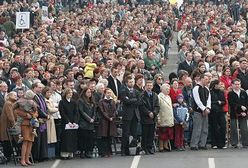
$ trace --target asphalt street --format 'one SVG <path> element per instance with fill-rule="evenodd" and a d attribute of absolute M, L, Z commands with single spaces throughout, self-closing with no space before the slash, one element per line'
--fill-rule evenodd
<path fill-rule="evenodd" d="M 213 149 L 205 151 L 193 151 L 187 150 L 183 152 L 175 152 L 177 151 L 162 153 L 156 153 L 153 155 L 127 156 L 124 157 L 119 155 L 114 156 L 110 158 L 103 158 L 83 159 L 77 158 L 70 160 L 56 160 L 37 163 L 31 167 L 36 168 L 247 168 L 248 162 L 247 155 L 248 157 L 248 149 L 234 149 L 212 150 Z M 7 165 L 0 165 L 0 167 L 7 168 L 17 168 L 22 166 L 15 166 L 12 162 Z"/>

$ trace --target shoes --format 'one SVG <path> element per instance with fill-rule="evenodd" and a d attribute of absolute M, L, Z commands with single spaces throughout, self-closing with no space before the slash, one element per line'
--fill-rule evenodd
<path fill-rule="evenodd" d="M 185 151 L 185 149 L 183 148 L 176 148 L 176 151 Z"/>
<path fill-rule="evenodd" d="M 22 162 L 20 162 L 21 166 L 26 167 L 28 166 L 28 164 L 24 162 L 20 161 Z"/>
<path fill-rule="evenodd" d="M 148 153 L 150 154 L 154 154 L 154 151 L 152 149 L 148 149 Z"/>
<path fill-rule="evenodd" d="M 159 152 L 164 152 L 164 149 L 159 149 Z"/>
<path fill-rule="evenodd" d="M 215 149 L 219 148 L 216 146 L 211 147 L 214 149 Z"/>
<path fill-rule="evenodd" d="M 194 151 L 197 151 L 199 149 L 196 147 L 191 147 L 190 149 Z"/>
<path fill-rule="evenodd" d="M 200 150 L 208 150 L 207 147 L 199 147 Z"/>
<path fill-rule="evenodd" d="M 227 149 L 227 146 L 223 146 L 225 147 L 222 147 L 222 149 Z"/>
<path fill-rule="evenodd" d="M 30 165 L 28 166 L 33 166 L 34 164 L 29 161 L 26 162 L 26 164 Z"/>

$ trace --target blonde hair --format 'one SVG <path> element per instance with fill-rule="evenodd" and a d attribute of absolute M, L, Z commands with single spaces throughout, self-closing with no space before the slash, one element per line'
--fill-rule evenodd
<path fill-rule="evenodd" d="M 112 90 L 113 89 L 109 89 L 111 92 L 111 97 L 113 98 L 114 102 L 117 102 L 118 98 L 117 97 Z"/>
<path fill-rule="evenodd" d="M 14 91 L 12 91 L 8 93 L 5 99 L 7 100 L 11 99 L 9 98 L 14 94 L 18 94 Z"/>

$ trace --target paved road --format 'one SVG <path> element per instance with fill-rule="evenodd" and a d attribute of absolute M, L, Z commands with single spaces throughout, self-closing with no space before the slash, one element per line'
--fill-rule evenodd
<path fill-rule="evenodd" d="M 130 156 L 122 157 L 118 155 L 111 158 L 103 158 L 85 159 L 81 159 L 77 158 L 72 160 L 64 160 L 50 161 L 39 163 L 31 167 L 38 168 L 163 168 L 224 168 L 246 168 L 248 164 L 248 158 L 247 160 L 248 153 L 248 149 L 225 149 L 223 150 L 218 150 L 196 151 L 192 151 L 188 150 L 183 152 L 177 152 L 175 151 L 167 153 L 157 153 L 153 155 Z M 7 168 L 22 167 L 20 166 L 15 166 L 12 162 L 8 165 L 0 165 L 0 167 Z"/>
<path fill-rule="evenodd" d="M 162 70 L 164 74 L 165 79 L 167 80 L 169 79 L 168 77 L 171 72 L 176 72 L 177 70 L 177 68 L 178 64 L 176 64 L 178 61 L 178 55 L 177 57 L 178 52 L 176 51 L 178 51 L 176 41 L 177 37 L 177 33 L 174 33 L 174 37 L 171 45 L 169 51 L 169 57 L 168 61 L 166 65 L 162 67 Z"/>

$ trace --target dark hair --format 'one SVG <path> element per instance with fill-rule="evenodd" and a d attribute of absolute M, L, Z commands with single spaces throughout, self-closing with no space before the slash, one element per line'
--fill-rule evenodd
<path fill-rule="evenodd" d="M 41 82 L 36 82 L 32 84 L 32 89 L 36 88 L 36 86 L 37 88 L 40 83 L 41 85 Z"/>
<path fill-rule="evenodd" d="M 194 81 L 194 78 L 201 75 L 201 74 L 198 68 L 197 68 L 192 72 L 191 77 Z"/>
<path fill-rule="evenodd" d="M 173 72 L 169 74 L 169 78 L 170 84 L 172 80 L 176 78 L 177 80 L 178 78 L 178 77 L 176 73 L 174 72 Z"/>
<path fill-rule="evenodd" d="M 233 82 L 230 83 L 234 84 L 236 82 L 240 82 L 241 84 L 241 80 L 237 78 L 231 81 Z"/>
<path fill-rule="evenodd" d="M 205 74 L 201 74 L 200 77 L 200 79 L 203 79 L 205 76 L 208 77 L 208 75 L 204 73 Z"/>
<path fill-rule="evenodd" d="M 129 80 L 132 80 L 132 77 L 131 76 L 127 76 L 125 80 L 125 81 L 127 84 Z"/>
<path fill-rule="evenodd" d="M 172 79 L 170 84 L 172 85 L 175 81 L 178 82 L 178 79 Z"/>
<path fill-rule="evenodd" d="M 223 73 L 227 72 L 225 71 L 229 69 L 230 70 L 232 69 L 230 67 L 226 67 L 223 69 Z"/>
<path fill-rule="evenodd" d="M 87 90 L 91 90 L 87 87 L 86 87 L 84 88 L 83 88 L 81 93 L 80 94 L 80 99 L 81 97 L 84 101 L 85 102 L 89 104 L 95 104 L 93 96 L 93 93 L 92 96 L 90 98 L 86 97 L 86 94 Z"/>
<path fill-rule="evenodd" d="M 179 78 L 180 81 L 181 79 L 184 75 L 189 75 L 189 73 L 185 70 L 179 70 L 178 74 Z"/>
<path fill-rule="evenodd" d="M 216 79 L 217 80 L 213 80 L 210 84 L 209 89 L 211 90 L 215 88 L 215 86 L 219 84 L 220 82 L 220 81 Z"/>

